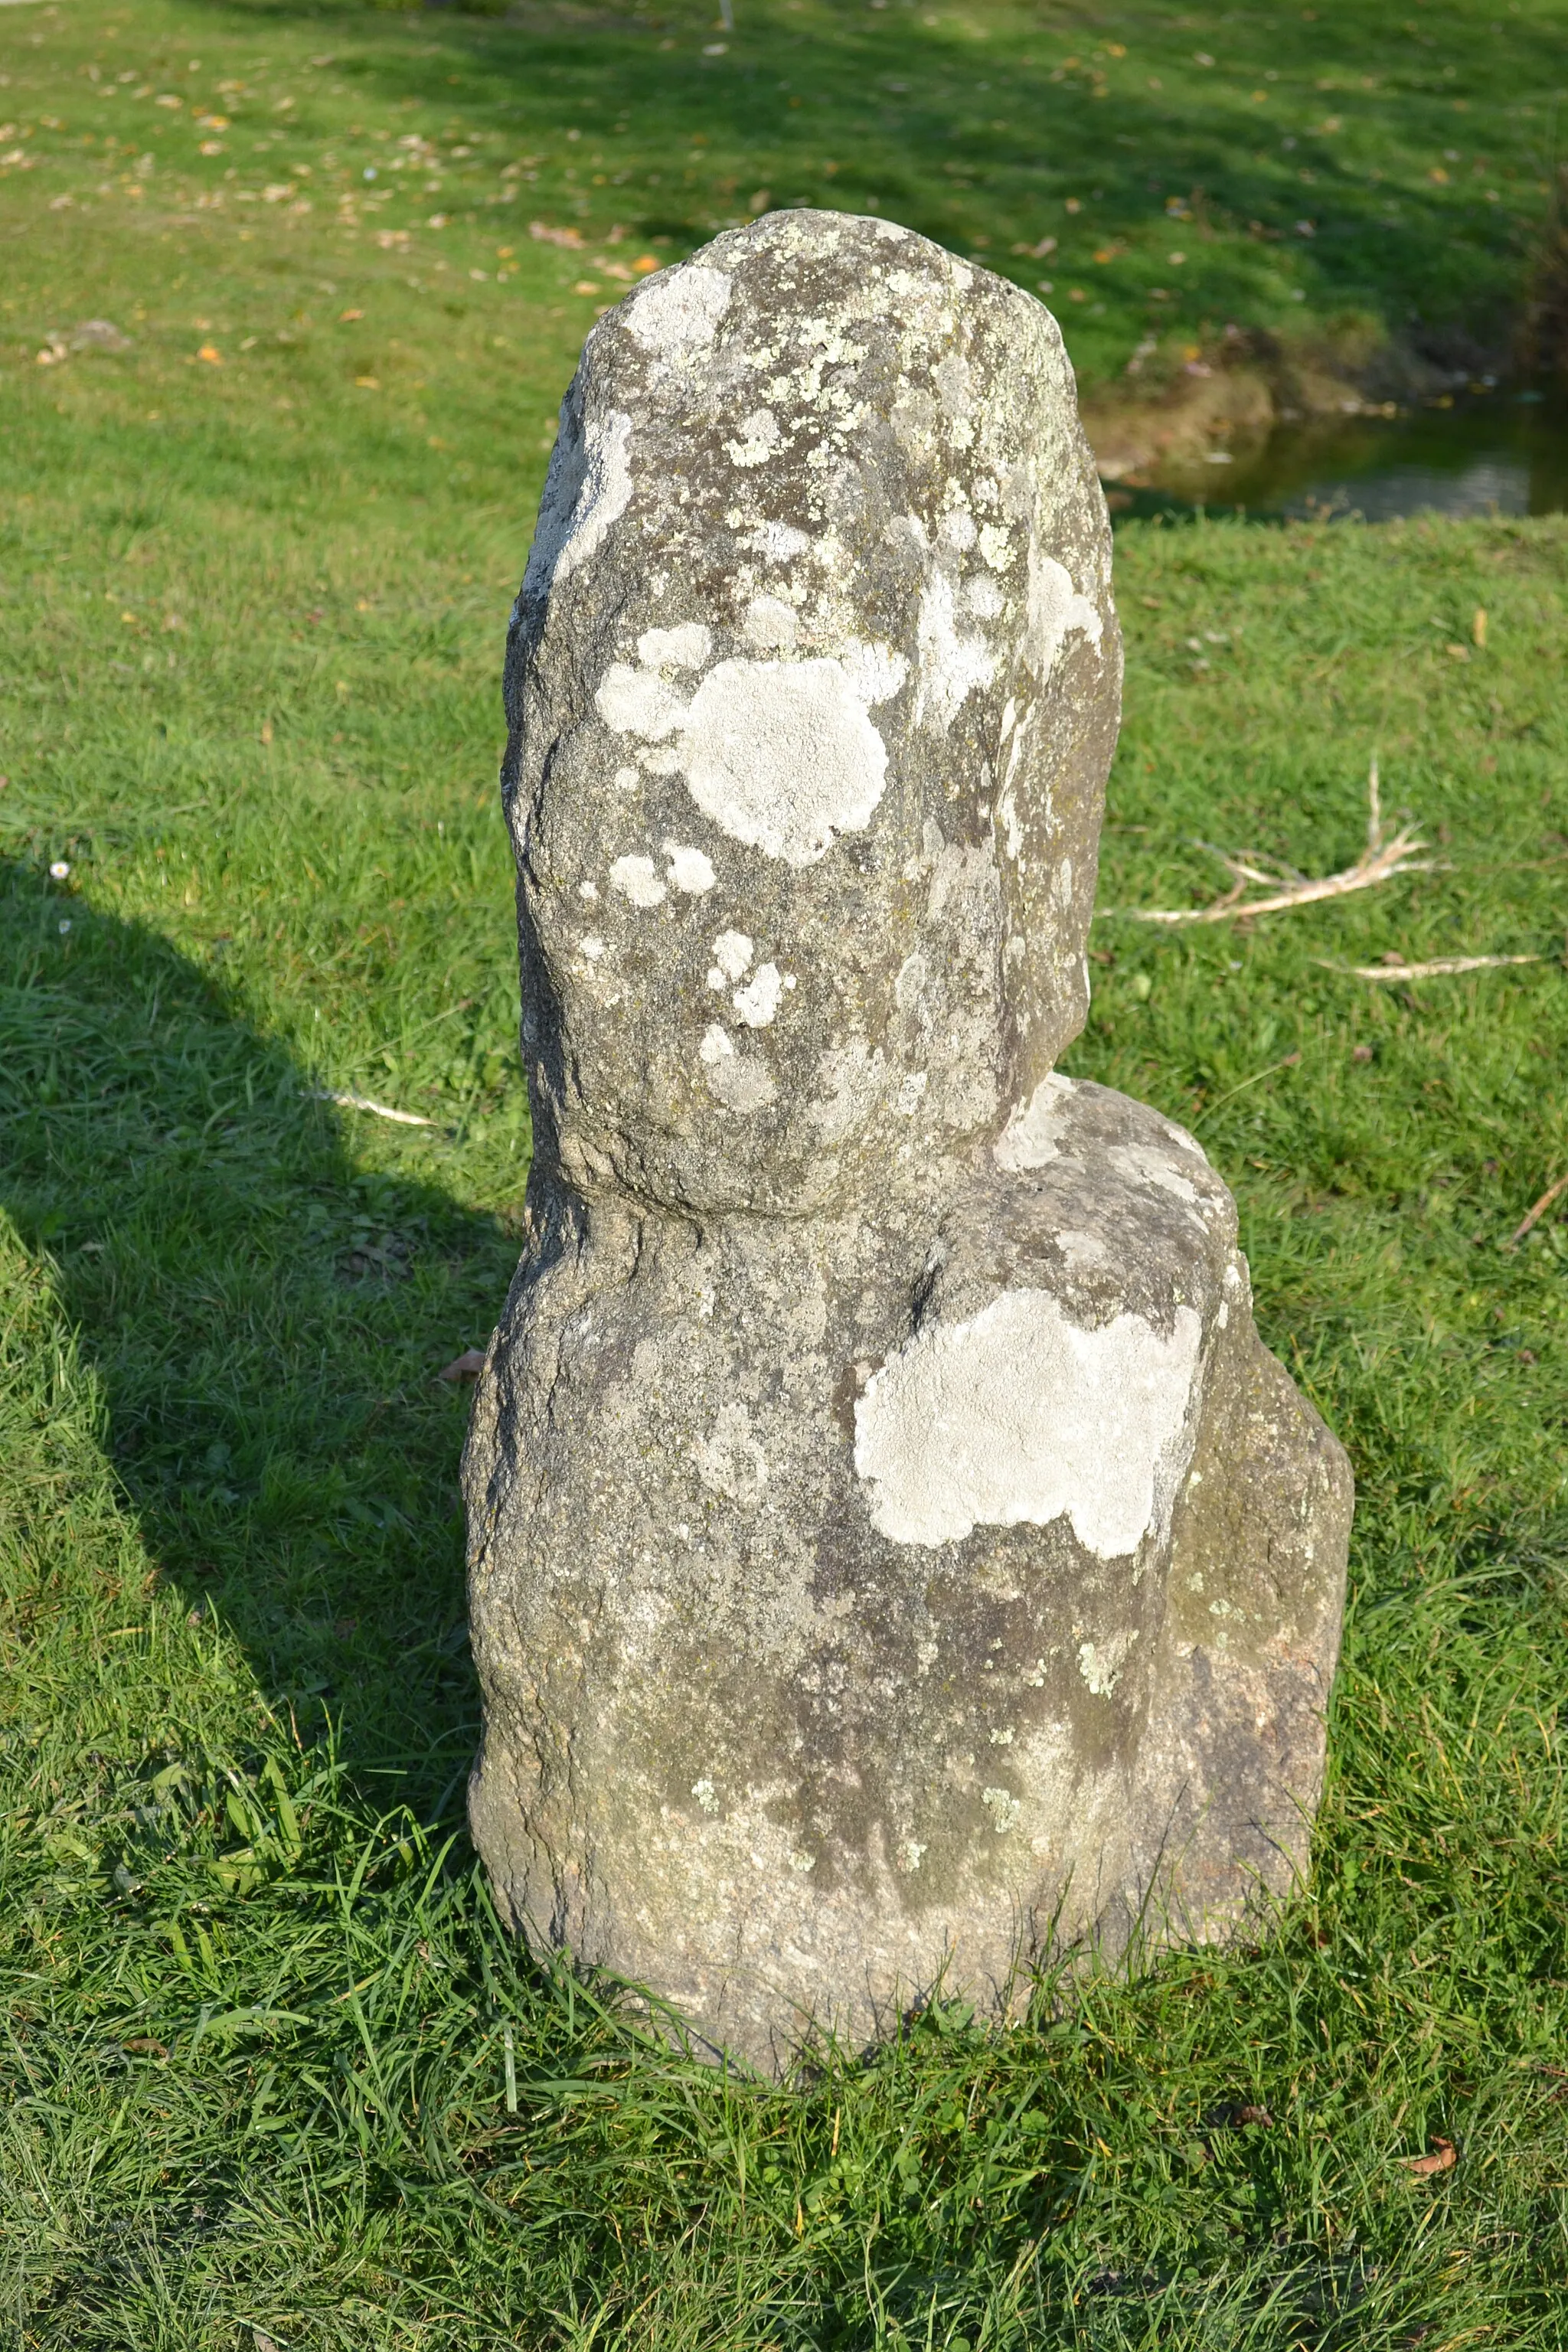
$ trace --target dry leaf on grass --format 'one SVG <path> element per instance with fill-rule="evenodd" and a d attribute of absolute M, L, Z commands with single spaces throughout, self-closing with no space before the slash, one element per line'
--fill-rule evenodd
<path fill-rule="evenodd" d="M 75 352 L 94 351 L 121 352 L 132 348 L 132 341 L 111 322 L 104 320 L 89 320 L 81 323 L 70 337 L 70 349 Z"/>
<path fill-rule="evenodd" d="M 1391 983 L 1458 974 L 1481 970 L 1537 963 L 1546 960 L 1539 954 L 1491 955 L 1447 958 L 1407 963 L 1402 957 L 1386 954 L 1377 966 L 1345 967 L 1321 958 L 1317 960 L 1323 968 L 1374 982 Z"/>
<path fill-rule="evenodd" d="M 425 1128 L 436 1123 L 427 1118 L 387 1106 L 353 1091 L 316 1087 L 312 1092 L 314 1099 L 330 1102 L 339 1107 L 360 1110 L 398 1124 Z"/>
<path fill-rule="evenodd" d="M 1554 1181 L 1537 1201 L 1510 1236 L 1509 1246 L 1515 1247 L 1527 1236 L 1542 1216 L 1568 1188 L 1568 1172 Z"/>
<path fill-rule="evenodd" d="M 1453 2141 L 1435 2136 L 1432 2152 L 1420 2157 L 1402 2158 L 1397 2160 L 1411 2177 L 1421 2179 L 1431 2178 L 1442 2174 L 1454 2168 L 1458 2160 L 1458 2152 Z"/>
<path fill-rule="evenodd" d="M 469 1348 L 442 1369 L 438 1375 L 441 1380 L 453 1383 L 476 1379 L 483 1369 L 486 1359 L 485 1350 L 478 1348 Z"/>
<path fill-rule="evenodd" d="M 1214 2109 L 1203 2118 L 1203 2129 L 1209 2133 L 1236 2130 L 1249 2126 L 1274 2127 L 1274 2118 L 1267 2107 L 1258 2104 L 1226 2103 Z"/>
<path fill-rule="evenodd" d="M 1383 883 L 1402 874 L 1434 870 L 1429 861 L 1415 861 L 1413 853 L 1426 845 L 1409 826 L 1403 827 L 1392 839 L 1384 840 L 1379 791 L 1378 761 L 1374 756 L 1370 765 L 1368 780 L 1369 817 L 1367 847 L 1352 866 L 1324 877 L 1310 877 L 1266 869 L 1248 858 L 1211 849 L 1234 877 L 1232 889 L 1206 907 L 1194 909 L 1126 909 L 1131 919 L 1168 925 L 1211 922 L 1277 912 L 1340 898 Z M 1251 887 L 1262 888 L 1269 895 L 1248 900 L 1244 894 Z"/>

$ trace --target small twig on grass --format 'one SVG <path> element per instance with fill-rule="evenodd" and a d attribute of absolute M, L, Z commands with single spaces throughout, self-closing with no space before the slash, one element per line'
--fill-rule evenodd
<path fill-rule="evenodd" d="M 1515 1247 L 1523 1240 L 1559 1197 L 1568 1191 L 1568 1171 L 1552 1183 L 1534 1204 L 1510 1238 L 1509 1247 Z"/>
<path fill-rule="evenodd" d="M 1519 954 L 1447 958 L 1410 963 L 1398 960 L 1373 966 L 1346 967 L 1323 959 L 1317 960 L 1322 968 L 1373 982 L 1397 982 L 1468 972 L 1476 970 L 1539 963 L 1546 959 L 1539 954 Z"/>
<path fill-rule="evenodd" d="M 1303 1058 L 1299 1050 L 1239 1082 L 1213 1101 L 1201 1106 L 1194 1122 L 1230 1100 L 1237 1095 L 1283 1069 L 1299 1066 Z"/>
<path fill-rule="evenodd" d="M 1204 923 L 1281 911 L 1337 898 L 1382 884 L 1402 873 L 1433 871 L 1431 861 L 1416 861 L 1413 854 L 1426 845 L 1410 826 L 1403 826 L 1391 839 L 1384 840 L 1380 800 L 1378 761 L 1373 755 L 1368 776 L 1369 816 L 1367 847 L 1352 866 L 1331 876 L 1312 878 L 1266 869 L 1244 857 L 1211 849 L 1234 877 L 1233 888 L 1205 908 L 1169 910 L 1127 909 L 1132 919 L 1164 924 Z M 1262 887 L 1272 895 L 1248 900 L 1244 894 L 1251 887 Z"/>
<path fill-rule="evenodd" d="M 396 1123 L 417 1127 L 432 1127 L 437 1123 L 427 1118 L 389 1107 L 353 1092 L 326 1088 L 311 1089 L 313 1098 L 373 1114 Z"/>

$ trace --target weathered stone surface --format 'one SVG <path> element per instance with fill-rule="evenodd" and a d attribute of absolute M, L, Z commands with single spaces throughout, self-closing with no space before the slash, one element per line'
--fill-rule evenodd
<path fill-rule="evenodd" d="M 1047 1934 L 1123 1941 L 1142 1904 L 1180 1934 L 1220 1934 L 1304 1861 L 1337 1644 L 1351 1493 L 1343 1454 L 1257 1339 L 1231 1198 L 1193 1139 L 1140 1104 L 1055 1073 L 1089 1001 L 1084 951 L 1121 678 L 1107 524 L 1055 323 L 1019 290 L 883 222 L 793 213 L 732 233 L 645 286 L 594 329 L 568 399 L 509 646 L 506 802 L 518 854 L 525 1049 L 536 1125 L 528 1246 L 477 1392 L 467 1461 L 473 1635 L 487 1710 L 470 1817 L 503 1906 L 530 1937 L 651 1985 L 717 2040 L 778 2065 L 812 2020 L 864 2037 L 922 1994 L 942 1970 L 997 2001 Z"/>

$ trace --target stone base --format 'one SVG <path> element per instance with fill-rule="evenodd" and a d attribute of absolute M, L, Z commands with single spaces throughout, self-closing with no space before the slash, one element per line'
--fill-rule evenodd
<path fill-rule="evenodd" d="M 1231 1198 L 1190 1137 L 1125 1097 L 1051 1076 L 993 1148 L 919 1213 L 698 1222 L 589 1203 L 554 1180 L 537 1188 L 531 1241 L 479 1385 L 464 1471 L 471 1535 L 471 1623 L 486 1710 L 470 1819 L 504 1914 L 534 1942 L 647 1986 L 712 2041 L 776 2072 L 815 2025 L 861 2044 L 942 1983 L 1004 2011 L 1025 1965 L 1053 1942 L 1221 1936 L 1305 1871 L 1338 1639 L 1352 1488 L 1344 1454 L 1256 1336 Z"/>

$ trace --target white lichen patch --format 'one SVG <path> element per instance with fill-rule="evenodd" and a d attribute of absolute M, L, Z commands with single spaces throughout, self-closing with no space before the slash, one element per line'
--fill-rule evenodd
<path fill-rule="evenodd" d="M 692 1784 L 690 1793 L 706 1814 L 717 1814 L 721 1809 L 712 1779 L 705 1775 Z"/>
<path fill-rule="evenodd" d="M 887 765 L 886 746 L 868 710 L 900 691 L 909 666 L 890 646 L 849 639 L 839 658 L 726 660 L 707 673 L 689 702 L 665 673 L 702 659 L 711 639 L 702 625 L 686 623 L 674 629 L 645 631 L 637 640 L 638 666 L 615 661 L 604 672 L 594 698 L 598 714 L 614 733 L 638 737 L 637 761 L 648 772 L 672 773 L 683 769 L 696 805 L 731 836 L 798 867 L 823 857 L 841 833 L 864 830 L 881 798 Z M 753 642 L 789 650 L 799 626 L 795 610 L 779 597 L 754 596 L 748 606 L 746 628 Z"/>
<path fill-rule="evenodd" d="M 595 705 L 605 724 L 617 734 L 632 734 L 657 741 L 672 734 L 682 722 L 688 708 L 684 700 L 654 668 L 642 668 L 616 662 L 607 668 L 595 694 Z"/>
<path fill-rule="evenodd" d="M 967 359 L 958 352 L 950 352 L 942 359 L 931 372 L 933 382 L 943 406 L 952 415 L 965 415 L 971 405 L 973 387 L 973 371 Z"/>
<path fill-rule="evenodd" d="M 690 707 L 682 747 L 688 786 L 695 803 L 728 835 L 798 868 L 817 862 L 841 834 L 864 830 L 882 797 L 887 762 L 886 747 L 841 665 L 834 659 L 819 658 L 793 663 L 732 659 L 719 664 L 704 678 Z"/>
<path fill-rule="evenodd" d="M 894 999 L 900 1011 L 908 1013 L 917 1007 L 926 988 L 930 976 L 929 962 L 923 954 L 917 950 L 905 959 L 896 976 L 894 983 Z"/>
<path fill-rule="evenodd" d="M 891 700 L 901 689 L 909 675 L 909 664 L 905 656 L 883 642 L 851 640 L 842 650 L 838 657 L 858 698 L 870 709 Z"/>
<path fill-rule="evenodd" d="M 663 845 L 663 854 L 668 862 L 668 879 L 670 887 L 687 896 L 703 896 L 714 887 L 716 877 L 711 860 L 700 849 L 667 839 Z"/>
<path fill-rule="evenodd" d="M 763 408 L 742 419 L 739 437 L 726 443 L 726 452 L 734 465 L 747 470 L 765 463 L 783 446 L 784 436 L 776 417 L 770 410 Z"/>
<path fill-rule="evenodd" d="M 919 667 L 915 715 L 916 725 L 930 723 L 944 734 L 965 699 L 973 689 L 988 685 L 995 673 L 995 656 L 983 636 L 958 634 L 953 587 L 944 573 L 931 575 L 922 593 L 917 627 Z"/>
<path fill-rule="evenodd" d="M 1113 1146 L 1107 1156 L 1121 1171 L 1140 1185 L 1163 1191 L 1200 1213 L 1219 1205 L 1218 1198 L 1206 1199 L 1186 1174 L 1158 1150 L 1145 1144 Z"/>
<path fill-rule="evenodd" d="M 996 803 L 995 823 L 1006 857 L 1018 864 L 1020 875 L 1024 870 L 1021 859 L 1023 832 L 1015 788 L 1014 761 L 1011 765 Z"/>
<path fill-rule="evenodd" d="M 710 1090 L 725 1108 L 743 1115 L 764 1108 L 776 1099 L 777 1085 L 763 1063 L 752 1056 L 738 1055 L 732 1041 L 721 1024 L 711 1024 L 705 1032 L 699 1047 L 699 1057 L 704 1066 Z"/>
<path fill-rule="evenodd" d="M 737 1015 L 748 1026 L 757 1029 L 770 1025 L 775 1018 L 782 998 L 784 982 L 777 966 L 769 961 L 759 967 L 749 986 L 734 992 L 731 1002 Z"/>
<path fill-rule="evenodd" d="M 638 293 L 625 313 L 626 324 L 639 344 L 667 360 L 687 359 L 710 347 L 731 300 L 731 282 L 730 274 L 693 262 L 658 274 Z"/>
<path fill-rule="evenodd" d="M 879 1100 L 888 1074 L 886 1058 L 880 1048 L 871 1049 L 863 1037 L 854 1036 L 843 1046 L 831 1048 L 818 1059 L 818 1077 L 826 1092 L 810 1107 L 810 1118 L 826 1144 L 838 1143 L 863 1122 Z"/>
<path fill-rule="evenodd" d="M 734 1055 L 719 1063 L 710 1074 L 709 1084 L 713 1094 L 727 1108 L 738 1114 L 746 1115 L 769 1107 L 777 1099 L 777 1085 L 763 1063 L 752 1056 Z"/>
<path fill-rule="evenodd" d="M 746 549 L 770 562 L 782 564 L 794 562 L 807 553 L 812 544 L 809 535 L 797 528 L 774 520 L 759 522 L 749 533 L 743 542 Z"/>
<path fill-rule="evenodd" d="M 561 584 L 596 552 L 629 503 L 632 493 L 629 457 L 632 420 L 626 412 L 615 410 L 584 425 L 563 404 L 559 434 L 552 453 L 520 594 L 520 603 L 540 599 Z"/>
<path fill-rule="evenodd" d="M 1067 1516 L 1080 1544 L 1105 1560 L 1131 1554 L 1152 1530 L 1163 1536 L 1191 1453 L 1191 1402 L 1201 1335 L 1200 1318 L 1191 1307 L 1179 1307 L 1168 1339 L 1140 1315 L 1125 1312 L 1095 1330 L 1076 1325 L 1047 1292 L 1026 1288 L 1005 1293 L 968 1321 L 926 1326 L 874 1375 L 855 1407 L 857 1474 L 865 1485 L 873 1525 L 891 1541 L 931 1547 L 963 1539 L 977 1525 L 1047 1524 Z"/>
<path fill-rule="evenodd" d="M 1097 651 L 1102 646 L 1103 621 L 1097 604 L 1076 590 L 1070 572 L 1057 559 L 1045 554 L 1030 542 L 1027 603 L 1027 658 L 1041 682 L 1050 675 L 1068 635 L 1078 631 L 1087 637 Z"/>
<path fill-rule="evenodd" d="M 1037 1086 L 1026 1103 L 1015 1109 L 993 1148 L 993 1159 L 997 1167 L 1009 1173 L 1044 1167 L 1058 1157 L 1062 1124 L 1075 1090 L 1073 1080 L 1052 1071 Z"/>
<path fill-rule="evenodd" d="M 609 885 L 612 891 L 640 909 L 650 909 L 663 903 L 667 896 L 666 883 L 658 877 L 651 858 L 639 855 L 627 855 L 616 859 L 610 868 Z"/>
<path fill-rule="evenodd" d="M 1067 1228 L 1056 1235 L 1056 1243 L 1068 1269 L 1076 1273 L 1089 1271 L 1104 1263 L 1108 1255 L 1107 1244 L 1099 1234 Z"/>
<path fill-rule="evenodd" d="M 1138 1628 L 1131 1628 L 1098 1644 L 1090 1641 L 1080 1641 L 1078 1653 L 1079 1671 L 1092 1696 L 1110 1696 L 1113 1692 L 1128 1655 L 1138 1636 Z"/>
<path fill-rule="evenodd" d="M 769 1468 L 763 1450 L 752 1433 L 749 1408 L 739 1400 L 720 1406 L 710 1437 L 696 1444 L 692 1455 L 702 1484 L 739 1503 L 755 1505 L 768 1483 Z"/>
<path fill-rule="evenodd" d="M 988 1787 L 982 1790 L 980 1801 L 991 1816 L 993 1828 L 997 1835 L 1005 1834 L 1016 1825 L 1022 1809 L 1020 1801 L 1010 1790 L 1000 1787 Z"/>
<path fill-rule="evenodd" d="M 1172 1120 L 1162 1118 L 1157 1122 L 1162 1130 L 1175 1148 L 1185 1155 L 1194 1159 L 1206 1170 L 1211 1164 L 1202 1146 L 1190 1132 Z"/>
<path fill-rule="evenodd" d="M 711 633 L 705 625 L 689 621 L 668 629 L 652 628 L 645 631 L 637 637 L 637 647 L 638 661 L 646 669 L 666 667 L 682 672 L 701 667 L 707 661 L 711 649 Z"/>
<path fill-rule="evenodd" d="M 712 950 L 714 964 L 720 975 L 720 982 L 736 983 L 742 980 L 750 967 L 754 950 L 752 940 L 745 934 L 734 929 L 727 929 L 714 940 Z"/>
<path fill-rule="evenodd" d="M 978 541 L 979 551 L 984 562 L 994 571 L 1002 571 L 1010 560 L 1012 552 L 1012 534 L 1005 526 L 995 523 L 987 523 L 980 530 Z"/>
<path fill-rule="evenodd" d="M 895 1853 L 895 1867 L 902 1874 L 911 1874 L 918 1871 L 928 1849 L 928 1843 L 907 1836 L 899 1841 Z"/>
<path fill-rule="evenodd" d="M 761 593 L 752 597 L 747 606 L 742 629 L 748 642 L 761 651 L 787 651 L 794 646 L 798 632 L 798 619 L 794 607 L 777 595 Z"/>

